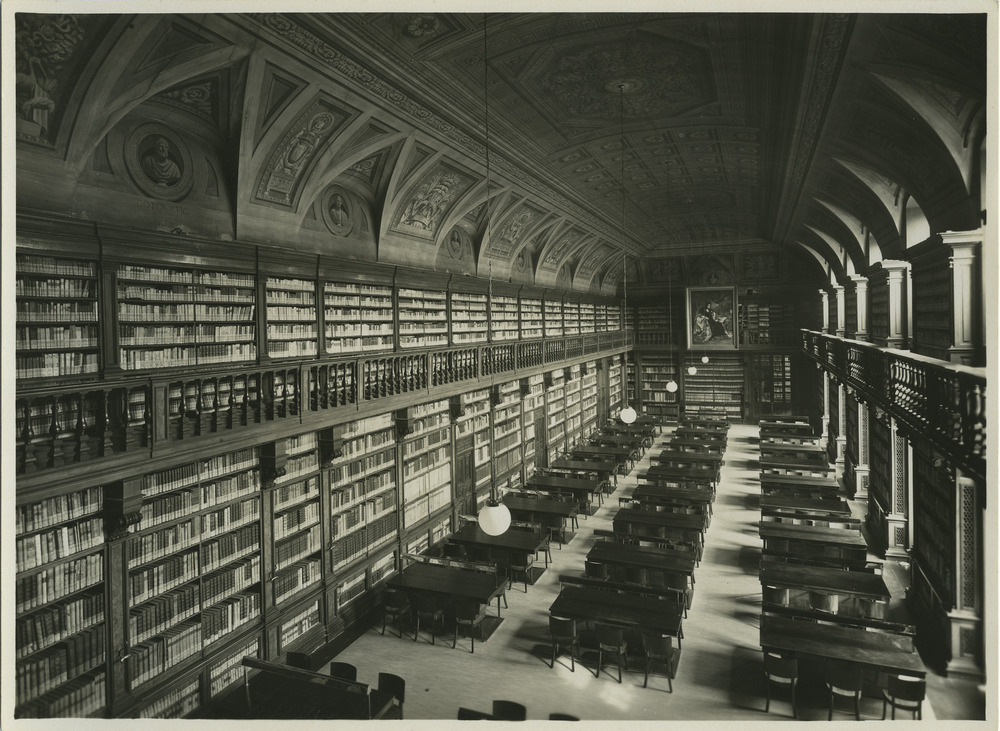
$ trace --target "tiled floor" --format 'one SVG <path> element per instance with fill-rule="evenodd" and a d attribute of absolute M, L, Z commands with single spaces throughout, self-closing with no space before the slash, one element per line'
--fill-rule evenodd
<path fill-rule="evenodd" d="M 574 539 L 561 550 L 553 546 L 553 564 L 526 593 L 517 585 L 507 592 L 509 608 L 503 610 L 503 622 L 486 644 L 478 642 L 472 655 L 468 638 L 459 638 L 457 649 L 452 650 L 450 628 L 432 647 L 429 634 L 422 632 L 419 641 L 380 633 L 380 622 L 336 657 L 358 666 L 360 681 L 375 684 L 378 671 L 394 672 L 407 680 L 405 715 L 406 719 L 455 719 L 459 706 L 488 711 L 493 699 L 512 699 L 527 706 L 529 720 L 546 719 L 551 712 L 569 713 L 585 720 L 791 721 L 790 706 L 779 688 L 768 715 L 763 714 L 764 683 L 758 635 L 760 588 L 757 576 L 759 553 L 755 426 L 733 425 L 713 520 L 707 532 L 705 555 L 695 574 L 697 580 L 691 614 L 684 624 L 683 651 L 672 694 L 667 692 L 666 678 L 654 674 L 645 690 L 641 670 L 633 666 L 620 686 L 611 667 L 596 678 L 590 656 L 571 673 L 568 656 L 560 656 L 553 670 L 549 668 L 548 608 L 559 591 L 559 572 L 580 574 L 596 528 L 609 529 L 620 496 L 629 494 L 636 484 L 634 475 L 648 464 L 648 453 L 629 477 L 621 478 L 615 493 L 594 516 L 582 521 Z M 975 718 L 983 713 L 975 683 L 931 677 L 925 720 L 939 719 L 938 707 L 947 710 L 943 717 Z M 815 678 L 805 678 L 799 694 L 799 716 L 805 720 L 826 720 L 825 692 Z M 862 706 L 863 719 L 881 719 L 881 700 L 867 697 Z M 834 719 L 851 720 L 851 713 L 839 713 Z"/>

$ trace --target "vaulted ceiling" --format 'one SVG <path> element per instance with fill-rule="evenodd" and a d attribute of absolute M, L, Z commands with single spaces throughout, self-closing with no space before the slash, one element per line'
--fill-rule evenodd
<path fill-rule="evenodd" d="M 973 228 L 978 225 L 986 94 L 985 16 L 644 13 L 573 14 L 323 13 L 199 15 L 17 15 L 18 202 L 22 206 L 198 236 L 280 244 L 300 250 L 606 292 L 617 287 L 625 252 L 639 276 L 650 259 L 767 244 L 804 248 L 833 275 L 851 274 L 898 252 L 917 231 Z M 141 163 L 158 137 L 167 139 L 178 176 L 165 181 L 152 179 Z"/>

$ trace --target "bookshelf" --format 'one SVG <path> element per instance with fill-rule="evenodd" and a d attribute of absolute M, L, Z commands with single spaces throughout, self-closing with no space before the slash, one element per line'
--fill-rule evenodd
<path fill-rule="evenodd" d="M 619 407 L 623 400 L 623 379 L 622 374 L 623 368 L 619 358 L 616 356 L 610 359 L 610 364 L 608 370 L 608 383 L 607 402 L 609 413 L 613 412 Z"/>
<path fill-rule="evenodd" d="M 518 381 L 510 381 L 494 387 L 498 398 L 493 405 L 493 420 L 494 475 L 499 484 L 511 478 L 518 483 L 521 479 L 522 455 L 522 430 L 520 385 Z"/>
<path fill-rule="evenodd" d="M 547 381 L 545 391 L 545 406 L 546 428 L 547 464 L 551 464 L 566 448 L 566 415 L 565 378 L 562 369 L 546 374 Z"/>
<path fill-rule="evenodd" d="M 956 598 L 955 569 L 957 562 L 956 547 L 958 543 L 956 510 L 958 489 L 955 472 L 933 449 L 921 441 L 913 443 L 912 458 L 914 506 L 910 516 L 913 522 L 913 556 L 921 571 L 944 606 L 951 607 Z"/>
<path fill-rule="evenodd" d="M 525 479 L 532 475 L 536 469 L 538 450 L 538 439 L 545 437 L 536 433 L 536 422 L 544 412 L 544 376 L 540 373 L 521 380 L 527 393 L 523 395 L 521 400 L 523 431 L 523 462 Z"/>
<path fill-rule="evenodd" d="M 746 356 L 747 373 L 746 386 L 748 397 L 746 401 L 747 412 L 749 420 L 755 420 L 762 415 L 793 413 L 794 409 L 792 382 L 792 361 L 790 355 L 753 353 Z"/>
<path fill-rule="evenodd" d="M 572 449 L 580 441 L 582 434 L 582 394 L 581 369 L 578 363 L 565 370 L 566 374 L 564 389 L 564 403 L 565 415 L 564 420 L 566 439 L 566 450 Z"/>
<path fill-rule="evenodd" d="M 257 356 L 255 313 L 255 279 L 254 275 L 122 264 L 117 267 L 116 286 L 120 367 L 125 370 L 135 370 L 219 364 L 255 360 Z"/>
<path fill-rule="evenodd" d="M 398 296 L 399 348 L 435 347 L 448 345 L 448 324 L 445 292 L 410 288 L 398 288 Z"/>
<path fill-rule="evenodd" d="M 90 261 L 18 254 L 16 260 L 16 377 L 20 379 L 55 378 L 96 374 L 100 366 L 98 321 L 99 313 L 96 263 Z"/>
<path fill-rule="evenodd" d="M 625 387 L 626 405 L 633 404 L 638 404 L 638 393 L 639 395 L 637 375 L 638 375 L 635 359 L 634 351 L 631 351 L 623 356 L 625 359 Z"/>
<path fill-rule="evenodd" d="M 682 389 L 683 393 L 683 406 L 685 415 L 710 414 L 722 414 L 731 421 L 740 421 L 743 417 L 743 399 L 744 377 L 741 355 L 737 354 L 712 353 L 709 363 L 701 363 L 701 355 L 689 353 L 685 358 Z M 685 370 L 694 365 L 697 369 L 696 375 L 689 375 Z"/>
<path fill-rule="evenodd" d="M 667 390 L 667 383 L 672 380 L 680 384 L 680 378 L 674 356 L 656 356 L 645 353 L 640 356 L 639 363 L 640 379 L 639 400 L 642 410 L 649 414 L 674 419 L 679 415 L 679 390 L 672 393 Z"/>
<path fill-rule="evenodd" d="M 391 412 L 351 422 L 344 427 L 341 457 L 334 460 L 327 474 L 331 497 L 331 547 L 332 571 L 337 575 L 360 560 L 367 558 L 387 545 L 395 543 L 398 533 L 395 424 Z"/>
<path fill-rule="evenodd" d="M 123 494 L 142 493 L 142 519 L 124 547 L 127 567 L 126 594 L 128 602 L 127 637 L 132 651 L 127 666 L 129 688 L 132 692 L 195 657 L 248 624 L 256 624 L 261 613 L 260 500 L 259 454 L 257 448 L 248 448 L 123 481 Z"/>
<path fill-rule="evenodd" d="M 16 715 L 20 717 L 87 716 L 100 711 L 105 705 L 106 626 L 104 580 L 103 486 L 94 486 L 15 506 L 15 563 Z"/>
<path fill-rule="evenodd" d="M 579 306 L 580 334 L 590 334 L 598 331 L 596 322 L 597 318 L 595 311 L 595 305 L 591 303 L 585 303 L 581 302 Z"/>
<path fill-rule="evenodd" d="M 519 326 L 519 310 L 517 297 L 502 295 L 493 295 L 490 305 L 489 317 L 490 335 L 493 342 L 516 340 L 520 337 Z"/>
<path fill-rule="evenodd" d="M 273 545 L 273 562 L 270 568 L 271 590 L 270 604 L 281 607 L 284 602 L 295 602 L 301 593 L 318 584 L 322 578 L 321 550 L 323 545 L 321 522 L 321 502 L 319 484 L 319 445 L 316 432 L 307 432 L 265 446 L 265 459 L 270 457 L 269 451 L 273 448 L 277 465 L 283 465 L 284 474 L 273 478 L 273 488 L 268 490 L 271 500 L 271 530 Z"/>
<path fill-rule="evenodd" d="M 543 314 L 542 303 L 540 299 L 522 297 L 520 300 L 520 335 L 522 340 L 535 339 L 543 337 Z"/>
<path fill-rule="evenodd" d="M 278 632 L 278 650 L 280 654 L 285 654 L 299 646 L 305 646 L 304 639 L 323 627 L 320 599 L 316 598 L 307 602 L 300 608 L 279 623 Z"/>
<path fill-rule="evenodd" d="M 544 337 L 561 337 L 565 334 L 564 331 L 563 304 L 561 300 L 556 300 L 544 299 Z"/>
<path fill-rule="evenodd" d="M 785 346 L 794 344 L 790 334 L 792 316 L 789 306 L 756 298 L 745 297 L 738 305 L 739 325 L 738 329 L 739 341 L 741 345 Z"/>
<path fill-rule="evenodd" d="M 346 354 L 362 352 L 379 352 L 393 349 L 395 332 L 394 323 L 393 293 L 391 287 L 378 285 L 340 282 L 324 282 L 325 351 L 329 354 Z"/>
<path fill-rule="evenodd" d="M 487 296 L 482 294 L 451 292 L 451 328 L 453 345 L 461 345 L 487 342 Z"/>
<path fill-rule="evenodd" d="M 267 354 L 272 358 L 295 357 L 309 357 L 317 355 L 318 332 L 317 327 L 316 286 L 315 281 L 289 278 L 266 277 Z"/>
<path fill-rule="evenodd" d="M 568 300 L 563 303 L 563 335 L 569 336 L 572 335 L 578 335 L 582 332 L 581 327 L 581 318 L 580 303 Z"/>
<path fill-rule="evenodd" d="M 403 526 L 407 532 L 451 505 L 451 444 L 449 402 L 445 399 L 412 407 L 397 415 L 397 419 L 408 427 L 409 432 L 403 440 L 401 449 L 403 482 Z"/>
<path fill-rule="evenodd" d="M 587 437 L 597 429 L 598 393 L 596 361 L 588 361 L 586 365 L 586 374 L 582 376 L 581 389 L 581 415 L 582 419 L 581 436 Z"/>

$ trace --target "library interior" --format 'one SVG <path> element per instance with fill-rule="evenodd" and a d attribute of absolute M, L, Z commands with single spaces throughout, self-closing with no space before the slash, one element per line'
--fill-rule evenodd
<path fill-rule="evenodd" d="M 6 12 L 15 71 L 4 129 L 15 161 L 3 266 L 10 308 L 3 349 L 12 405 L 4 424 L 4 562 L 3 721 L 80 717 L 133 729 L 136 719 L 239 720 L 248 727 L 290 719 L 744 722 L 907 719 L 996 722 L 996 504 L 987 497 L 987 335 L 996 311 L 993 151 L 996 2 L 964 12 L 443 12 L 178 12 Z"/>

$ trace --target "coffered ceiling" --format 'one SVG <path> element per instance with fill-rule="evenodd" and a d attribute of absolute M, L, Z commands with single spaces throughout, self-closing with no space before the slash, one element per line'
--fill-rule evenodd
<path fill-rule="evenodd" d="M 835 276 L 862 270 L 907 244 L 907 207 L 923 221 L 908 232 L 978 226 L 986 96 L 985 16 L 704 13 L 424 13 L 381 13 L 17 16 L 19 205 L 82 217 L 114 215 L 127 223 L 200 236 L 278 243 L 297 249 L 580 289 L 613 291 L 621 275 L 623 251 L 640 277 L 646 260 L 696 252 L 774 245 L 807 248 Z M 159 137 L 167 138 L 181 178 L 167 184 L 149 180 L 138 162 Z"/>

